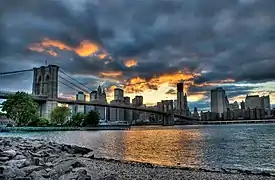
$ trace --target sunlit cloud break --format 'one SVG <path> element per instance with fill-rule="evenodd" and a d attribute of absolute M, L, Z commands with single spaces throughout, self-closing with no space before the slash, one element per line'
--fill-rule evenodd
<path fill-rule="evenodd" d="M 80 42 L 79 46 L 75 47 L 75 48 L 68 45 L 60 41 L 54 40 L 48 39 L 50 38 L 46 38 L 40 43 L 33 43 L 27 48 L 30 50 L 38 52 L 46 52 L 50 54 L 51 55 L 55 56 L 58 54 L 52 50 L 49 50 L 49 48 L 53 48 L 53 47 L 58 49 L 61 50 L 73 51 L 74 52 L 80 56 L 85 57 L 92 55 L 100 50 L 101 48 L 99 45 L 93 42 L 86 40 Z M 99 56 L 101 59 L 105 57 L 107 55 L 105 54 L 99 54 Z"/>

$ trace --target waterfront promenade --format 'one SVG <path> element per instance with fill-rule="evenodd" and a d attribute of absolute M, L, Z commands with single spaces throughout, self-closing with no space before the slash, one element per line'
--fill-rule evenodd
<path fill-rule="evenodd" d="M 211 180 L 220 179 L 250 179 L 254 180 L 269 179 L 275 178 L 269 172 L 258 172 L 234 170 L 194 169 L 191 168 L 169 167 L 134 162 L 102 159 L 94 157 L 93 150 L 76 146 L 55 143 L 42 140 L 29 140 L 21 138 L 1 137 L 0 140 L 0 179 L 14 179 L 19 178 L 39 180 L 66 179 L 92 179 L 101 180 L 108 179 L 112 180 L 131 179 L 154 179 L 158 180 L 175 179 L 188 179 L 186 180 L 207 179 Z"/>

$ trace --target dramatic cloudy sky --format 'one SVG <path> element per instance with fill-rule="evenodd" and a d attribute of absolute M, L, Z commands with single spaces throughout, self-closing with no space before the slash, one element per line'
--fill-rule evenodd
<path fill-rule="evenodd" d="M 101 84 L 108 92 L 109 100 L 112 96 L 112 89 L 117 86 L 123 88 L 127 96 L 143 95 L 147 104 L 155 103 L 163 99 L 175 99 L 175 83 L 181 80 L 186 82 L 185 88 L 191 108 L 195 106 L 205 108 L 209 106 L 209 90 L 217 86 L 223 86 L 231 101 L 237 100 L 241 101 L 248 94 L 271 94 L 272 103 L 275 103 L 275 85 L 274 81 L 275 75 L 275 0 L 269 0 L 112 0 L 0 0 L 0 72 L 10 71 L 30 68 L 43 65 L 47 59 L 48 64 L 56 64 L 92 89 Z M 5 76 L 9 81 L 4 88 L 31 88 L 31 74 L 27 75 Z M 2 80 L 1 87 L 7 80 Z"/>

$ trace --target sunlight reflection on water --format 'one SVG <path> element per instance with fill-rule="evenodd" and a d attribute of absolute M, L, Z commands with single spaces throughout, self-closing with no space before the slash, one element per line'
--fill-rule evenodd
<path fill-rule="evenodd" d="M 216 168 L 235 168 L 258 169 L 264 169 L 275 170 L 275 125 L 243 125 L 201 126 L 193 126 L 157 127 L 139 127 L 126 131 L 81 131 L 59 132 L 36 132 L 14 133 L 0 133 L 0 136 L 17 136 L 29 138 L 40 138 L 61 143 L 73 144 L 87 147 L 93 149 L 96 157 L 100 157 L 152 163 L 161 165 L 178 166 Z"/>

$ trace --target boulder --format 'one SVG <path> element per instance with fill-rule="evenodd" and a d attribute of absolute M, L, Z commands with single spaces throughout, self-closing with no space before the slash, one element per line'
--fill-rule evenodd
<path fill-rule="evenodd" d="M 13 180 L 32 180 L 31 177 L 17 177 Z"/>
<path fill-rule="evenodd" d="M 84 175 L 80 174 L 79 176 L 78 174 L 77 180 L 91 180 L 91 176 L 89 175 Z"/>
<path fill-rule="evenodd" d="M 85 158 L 94 159 L 94 155 L 93 152 L 89 152 L 89 153 L 84 155 L 83 157 Z"/>
<path fill-rule="evenodd" d="M 35 171 L 38 171 L 44 168 L 42 166 L 38 166 L 32 165 L 30 166 L 24 167 L 20 170 L 22 170 L 27 174 L 29 174 Z"/>
<path fill-rule="evenodd" d="M 49 175 L 46 174 L 48 173 L 44 170 L 40 170 L 38 171 L 34 171 L 30 173 L 32 174 L 28 175 L 33 179 L 35 180 L 39 180 L 46 177 L 43 176 L 45 176 L 49 178 Z"/>
<path fill-rule="evenodd" d="M 25 159 L 27 158 L 23 155 L 17 155 L 12 159 L 15 160 Z"/>
<path fill-rule="evenodd" d="M 58 180 L 66 180 L 77 179 L 78 175 L 74 173 L 67 173 L 69 174 L 65 174 L 59 177 Z"/>
<path fill-rule="evenodd" d="M 15 167 L 16 168 L 22 168 L 30 165 L 30 161 L 26 159 L 21 159 L 19 160 L 11 160 L 7 162 L 7 165 L 13 168 Z"/>
<path fill-rule="evenodd" d="M 12 150 L 5 150 L 7 151 L 3 151 L 1 154 L 2 156 L 6 156 L 7 157 L 12 158 L 16 156 L 16 151 Z"/>
<path fill-rule="evenodd" d="M 80 168 L 76 168 L 71 171 L 74 172 L 78 174 L 88 175 L 87 174 L 87 170 L 85 168 L 81 167 Z"/>
<path fill-rule="evenodd" d="M 11 158 L 7 157 L 0 157 L 0 162 L 4 162 L 9 160 Z"/>
<path fill-rule="evenodd" d="M 2 166 L 1 168 L 0 166 L 0 172 L 3 172 L 1 173 L 0 174 L 1 174 L 6 178 L 12 178 L 14 179 L 16 177 L 23 177 L 27 174 L 21 169 L 19 169 L 15 167 L 14 168 L 6 166 Z"/>
<path fill-rule="evenodd" d="M 58 177 L 68 173 L 70 173 L 71 170 L 75 168 L 81 167 L 85 167 L 85 165 L 77 160 L 69 160 L 67 161 L 62 161 L 58 164 L 55 165 L 53 170 L 49 172 L 51 173 L 50 174 L 52 178 L 54 177 Z"/>
<path fill-rule="evenodd" d="M 73 145 L 62 145 L 62 149 L 61 150 L 65 151 L 71 154 L 81 154 L 83 155 L 88 153 L 92 151 L 93 150 L 84 147 L 80 147 Z"/>

